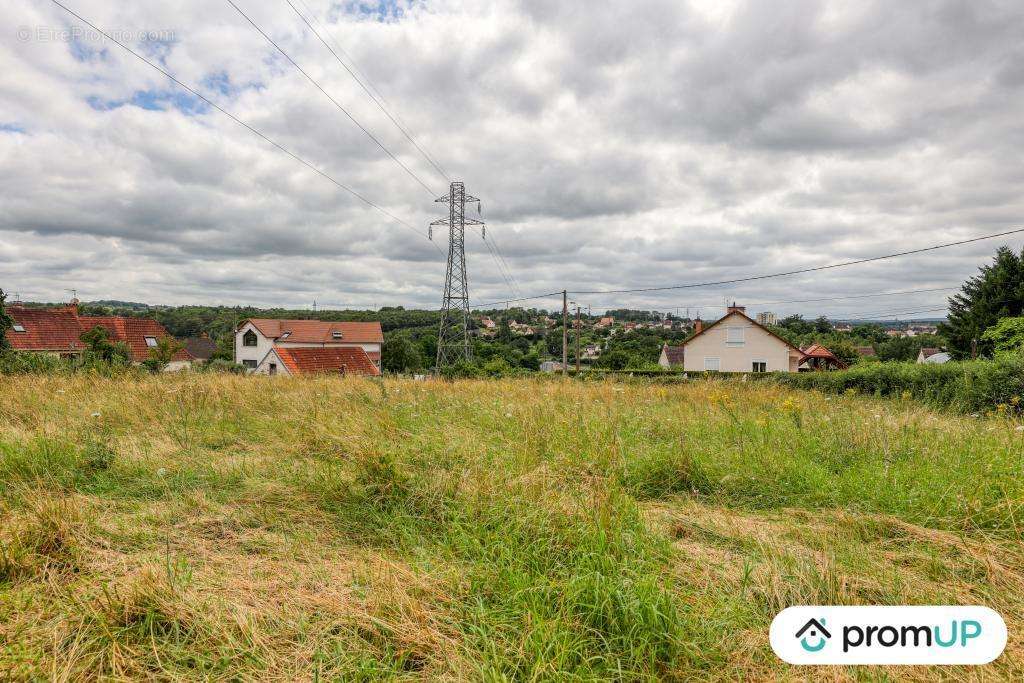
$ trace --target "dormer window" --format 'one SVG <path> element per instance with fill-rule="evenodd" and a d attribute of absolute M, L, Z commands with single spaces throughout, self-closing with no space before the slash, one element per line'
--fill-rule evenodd
<path fill-rule="evenodd" d="M 144 337 L 147 347 L 152 348 L 158 348 L 158 343 L 157 338 L 152 336 L 146 336 Z"/>
<path fill-rule="evenodd" d="M 253 347 L 257 346 L 257 335 L 251 328 L 243 336 L 243 346 L 249 347 Z"/>
<path fill-rule="evenodd" d="M 12 328 L 14 332 L 19 332 L 24 333 L 26 330 L 24 326 L 18 323 L 14 323 L 13 328 Z"/>
<path fill-rule="evenodd" d="M 340 331 L 334 330 L 336 331 L 332 331 L 332 338 L 336 340 L 338 340 L 342 339 L 342 332 Z"/>

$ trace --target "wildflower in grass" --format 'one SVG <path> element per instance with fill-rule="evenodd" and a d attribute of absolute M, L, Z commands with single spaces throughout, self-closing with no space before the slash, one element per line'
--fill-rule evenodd
<path fill-rule="evenodd" d="M 851 387 L 851 388 L 846 389 L 845 394 L 848 396 L 854 396 L 858 393 L 856 389 Z"/>
<path fill-rule="evenodd" d="M 998 403 L 996 408 L 998 413 L 1002 414 L 1006 413 L 1009 407 L 1008 404 L 1004 403 L 1000 403 L 999 405 Z"/>
<path fill-rule="evenodd" d="M 1010 400 L 1010 404 L 1016 407 L 1017 406 L 1019 405 L 1021 400 L 1019 396 L 1012 396 Z"/>
<path fill-rule="evenodd" d="M 166 468 L 162 467 L 157 470 L 157 476 L 161 478 L 165 477 L 167 472 Z"/>
<path fill-rule="evenodd" d="M 99 418 L 101 415 L 101 413 L 99 412 L 93 412 L 92 414 L 91 412 L 91 417 L 95 418 Z"/>
<path fill-rule="evenodd" d="M 911 392 L 907 390 L 905 390 L 901 393 L 901 397 L 904 401 L 909 400 L 912 396 Z"/>
<path fill-rule="evenodd" d="M 781 406 L 783 412 L 788 414 L 793 420 L 795 425 L 798 429 L 802 429 L 802 410 L 800 406 L 793 397 L 787 397 L 783 402 Z"/>
<path fill-rule="evenodd" d="M 1021 432 L 1019 431 L 1024 431 L 1024 425 L 1017 425 L 1015 428 L 1016 431 Z"/>

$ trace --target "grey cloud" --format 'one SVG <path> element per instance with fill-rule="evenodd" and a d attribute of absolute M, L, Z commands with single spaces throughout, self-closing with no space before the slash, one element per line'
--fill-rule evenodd
<path fill-rule="evenodd" d="M 614 289 L 722 279 L 858 258 L 1016 227 L 1022 213 L 1024 78 L 1020 66 L 1024 11 L 1018 3 L 951 0 L 915 3 L 778 2 L 692 3 L 652 0 L 615 4 L 575 1 L 407 2 L 400 16 L 384 23 L 321 0 L 309 3 L 422 144 L 483 203 L 485 221 L 526 293 L 571 289 Z M 196 115 L 126 106 L 98 112 L 86 100 L 119 101 L 173 86 L 117 47 L 97 42 L 88 60 L 77 59 L 66 43 L 20 42 L 6 33 L 0 37 L 5 73 L 0 95 L 0 286 L 58 300 L 72 286 L 89 297 L 303 306 L 314 298 L 365 305 L 437 306 L 443 273 L 444 234 L 431 243 L 391 221 L 214 111 Z M 226 5 L 193 2 L 127 5 L 91 0 L 80 11 L 110 29 L 172 29 L 175 39 L 160 52 L 168 69 L 294 152 L 422 231 L 445 208 L 390 160 Z M 996 241 L 924 256 L 807 276 L 696 290 L 589 298 L 593 306 L 707 307 L 724 297 L 768 301 L 957 284 L 995 251 Z M 446 185 L 284 4 L 244 3 L 244 8 L 438 194 Z M 473 300 L 497 300 L 510 295 L 489 251 L 474 232 L 466 236 Z M 925 307 L 943 296 L 915 295 L 892 300 L 778 306 L 780 312 L 851 312 Z M 8 0 L 13 25 L 66 25 L 63 13 L 25 0 Z M 221 93 L 214 78 L 239 86 Z"/>

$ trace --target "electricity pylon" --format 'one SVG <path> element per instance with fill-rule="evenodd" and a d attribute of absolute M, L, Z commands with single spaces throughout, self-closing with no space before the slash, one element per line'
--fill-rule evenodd
<path fill-rule="evenodd" d="M 460 359 L 471 360 L 472 352 L 469 336 L 470 324 L 469 291 L 465 254 L 464 235 L 466 225 L 483 225 L 483 221 L 465 218 L 465 203 L 470 202 L 480 202 L 478 198 L 465 194 L 464 182 L 451 182 L 448 194 L 434 201 L 449 204 L 449 218 L 432 221 L 430 234 L 432 238 L 432 227 L 447 225 L 449 229 L 449 246 L 437 350 L 436 369 L 440 370 L 456 363 Z"/>

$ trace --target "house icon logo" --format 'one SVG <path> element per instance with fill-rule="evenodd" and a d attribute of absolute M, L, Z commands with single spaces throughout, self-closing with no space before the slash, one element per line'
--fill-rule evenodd
<path fill-rule="evenodd" d="M 799 639 L 802 648 L 808 652 L 817 652 L 823 649 L 831 635 L 824 625 L 825 618 L 817 619 L 812 618 L 806 622 L 802 628 L 796 633 L 795 637 Z"/>

